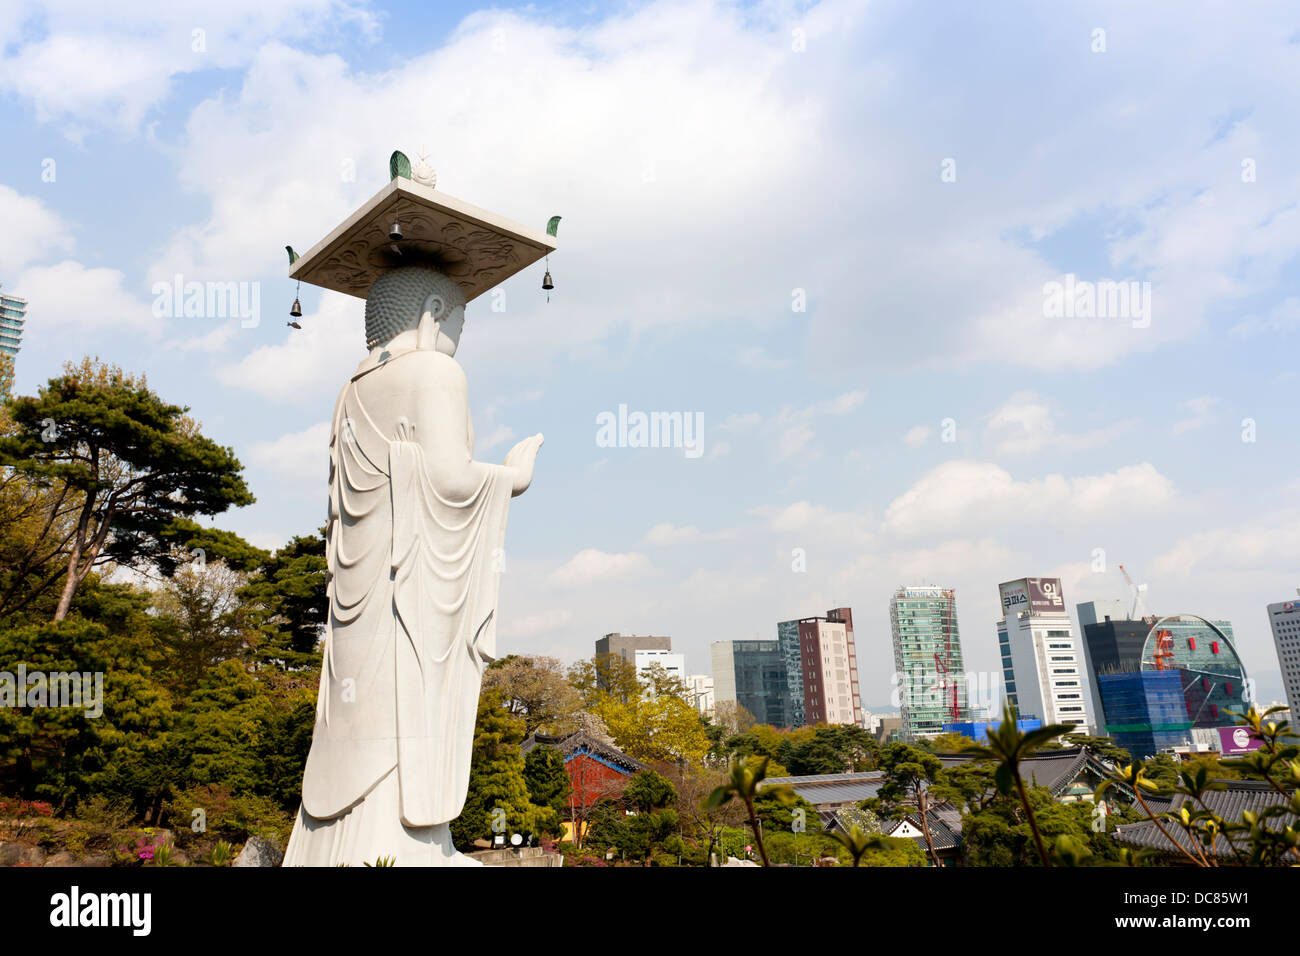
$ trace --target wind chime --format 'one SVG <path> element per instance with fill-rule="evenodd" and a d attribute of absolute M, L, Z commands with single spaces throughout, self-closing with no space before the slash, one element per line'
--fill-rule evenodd
<path fill-rule="evenodd" d="M 542 285 L 542 289 L 547 292 L 547 302 L 549 303 L 550 296 L 549 293 L 554 287 L 551 275 L 549 271 L 549 252 L 546 257 L 545 272 Z M 551 217 L 548 223 L 546 231 L 549 236 L 557 237 L 558 225 L 562 217 L 557 215 Z"/>
<path fill-rule="evenodd" d="M 301 281 L 299 278 L 295 294 L 295 299 L 293 303 L 289 314 L 294 320 L 289 321 L 287 325 L 295 329 L 301 329 L 301 325 L 295 320 L 303 315 L 300 300 L 300 291 Z M 291 267 L 296 261 L 298 256 L 289 244 L 285 248 L 289 257 L 289 263 Z"/>

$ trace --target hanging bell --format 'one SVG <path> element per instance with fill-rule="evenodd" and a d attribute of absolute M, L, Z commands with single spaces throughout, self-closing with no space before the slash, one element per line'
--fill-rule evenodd
<path fill-rule="evenodd" d="M 297 318 L 302 316 L 302 310 L 300 302 L 298 298 L 295 298 L 289 314 L 293 317 Z"/>
<path fill-rule="evenodd" d="M 389 239 L 393 241 L 397 241 L 402 239 L 402 230 L 399 221 L 394 221 L 390 228 Z"/>
<path fill-rule="evenodd" d="M 544 277 L 542 285 L 542 289 L 547 291 L 552 290 L 554 286 L 551 275 L 548 270 L 546 271 Z"/>

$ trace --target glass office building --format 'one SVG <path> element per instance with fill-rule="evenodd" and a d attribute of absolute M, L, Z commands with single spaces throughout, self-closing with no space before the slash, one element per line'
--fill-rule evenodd
<path fill-rule="evenodd" d="M 733 701 L 745 708 L 758 722 L 778 727 L 790 726 L 787 671 L 778 640 L 736 640 L 714 642 L 711 647 L 716 702 Z"/>
<path fill-rule="evenodd" d="M 805 725 L 806 717 L 804 701 L 803 665 L 800 643 L 799 620 L 778 622 L 777 628 L 779 648 L 786 671 L 787 679 L 787 697 L 789 708 L 788 716 L 790 727 L 800 727 Z"/>
<path fill-rule="evenodd" d="M 899 701 L 902 715 L 902 738 L 908 742 L 942 733 L 945 723 L 963 723 L 970 719 L 963 661 L 957 624 L 954 590 L 927 586 L 899 588 L 890 600 L 890 617 Z"/>
<path fill-rule="evenodd" d="M 16 356 L 20 348 L 22 333 L 28 304 L 27 300 L 12 296 L 0 291 L 0 352 L 12 356 Z"/>
<path fill-rule="evenodd" d="M 1235 649 L 1231 623 L 1222 620 L 1212 622 L 1195 615 L 1183 614 L 1161 618 L 1150 628 L 1142 649 L 1141 666 L 1142 671 L 1177 671 L 1180 676 L 1186 716 L 1196 728 L 1215 728 L 1235 724 L 1233 712 L 1240 713 L 1248 708 L 1248 686 L 1244 667 Z"/>

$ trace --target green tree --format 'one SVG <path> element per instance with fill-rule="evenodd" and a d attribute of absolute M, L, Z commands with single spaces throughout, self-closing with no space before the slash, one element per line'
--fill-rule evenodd
<path fill-rule="evenodd" d="M 755 813 L 763 828 L 765 835 L 776 831 L 818 833 L 823 831 L 819 816 L 814 806 L 804 798 L 792 792 L 784 795 L 773 794 L 770 787 L 759 791 L 754 801 Z"/>
<path fill-rule="evenodd" d="M 849 725 L 821 725 L 812 729 L 812 736 L 801 739 L 792 734 L 787 736 L 775 750 L 773 755 L 787 767 L 789 773 L 796 776 L 853 772 L 873 769 L 876 765 L 878 747 L 872 735 L 863 729 Z"/>
<path fill-rule="evenodd" d="M 625 819 L 629 838 L 624 847 L 626 854 L 648 862 L 678 828 L 679 820 L 675 807 L 677 795 L 670 781 L 652 769 L 646 769 L 635 775 L 624 790 L 623 800 L 635 813 Z"/>
<path fill-rule="evenodd" d="M 12 389 L 14 381 L 14 361 L 12 356 L 6 353 L 0 352 L 0 401 L 8 397 Z"/>
<path fill-rule="evenodd" d="M 520 746 L 524 738 L 524 722 L 506 709 L 500 689 L 491 689 L 481 693 L 477 714 L 467 796 L 462 812 L 450 825 L 455 846 L 465 849 L 478 839 L 490 839 L 494 833 L 493 826 L 504 824 L 507 836 L 511 833 L 538 833 L 536 808 L 531 804 L 525 775 L 525 765 Z M 497 811 L 504 811 L 503 819 Z"/>
<path fill-rule="evenodd" d="M 1178 759 L 1171 755 L 1162 753 L 1154 756 L 1146 763 L 1146 772 L 1148 777 L 1156 787 L 1155 793 L 1164 796 L 1173 794 L 1179 782 L 1179 775 L 1182 765 Z M 1118 762 L 1122 764 L 1128 764 L 1127 751 L 1123 751 L 1126 755 L 1125 759 Z"/>
<path fill-rule="evenodd" d="M 1004 702 L 1002 722 L 987 733 L 988 745 L 967 748 L 968 753 L 994 760 L 997 765 L 994 778 L 999 793 L 1006 795 L 1014 792 L 1019 798 L 1029 824 L 1040 860 L 1045 867 L 1051 865 L 1047 850 L 1043 842 L 1028 795 L 1027 787 L 1020 773 L 1020 764 L 1027 757 L 1070 730 L 1070 725 L 1056 724 L 1023 733 L 1017 727 L 1016 714 L 1009 702 Z"/>
<path fill-rule="evenodd" d="M 247 611 L 239 599 L 239 592 L 245 577 L 220 561 L 202 565 L 190 564 L 179 568 L 155 595 L 154 606 L 157 613 L 157 631 L 170 656 L 169 669 L 176 677 L 178 690 L 187 692 L 194 688 L 209 668 L 221 661 L 237 656 L 247 643 L 250 627 Z"/>
<path fill-rule="evenodd" d="M 883 748 L 879 756 L 879 766 L 884 774 L 884 781 L 873 801 L 864 801 L 877 804 L 882 812 L 896 818 L 915 810 L 919 819 L 930 859 L 936 867 L 940 865 L 929 824 L 929 811 L 931 804 L 929 789 L 944 778 L 944 765 L 932 754 L 904 743 L 892 743 Z"/>
<path fill-rule="evenodd" d="M 959 754 L 972 744 L 972 739 L 956 732 L 942 733 L 924 741 L 924 748 L 936 754 Z"/>
<path fill-rule="evenodd" d="M 33 480 L 26 474 L 10 467 L 0 467 L 0 621 L 19 624 L 51 619 L 56 598 L 51 589 L 63 575 L 81 504 L 81 496 L 66 485 L 58 488 Z M 0 437 L 11 432 L 0 422 Z M 0 420 L 7 418 L 0 405 Z"/>
<path fill-rule="evenodd" d="M 1131 755 L 1129 751 L 1115 744 L 1111 738 L 1077 733 L 1064 735 L 1060 742 L 1067 747 L 1085 746 L 1099 757 L 1116 765 L 1123 765 L 1129 763 L 1131 759 Z"/>
<path fill-rule="evenodd" d="M 143 378 L 136 379 L 115 368 L 87 359 L 79 365 L 66 364 L 63 375 L 50 380 L 37 397 L 19 397 L 7 403 L 15 430 L 0 440 L 0 462 L 48 488 L 80 497 L 80 506 L 69 547 L 62 589 L 52 620 L 64 620 L 77 589 L 96 566 L 110 561 L 134 567 L 154 566 L 167 575 L 175 569 L 173 525 L 176 521 L 217 514 L 255 501 L 241 475 L 242 467 L 231 451 L 203 436 L 185 408 L 167 403 L 148 388 Z"/>
<path fill-rule="evenodd" d="M 644 690 L 635 666 L 616 655 L 595 655 L 591 659 L 578 661 L 569 668 L 568 681 L 578 694 L 585 709 L 594 710 L 597 705 L 609 699 L 626 704 L 638 699 Z"/>
<path fill-rule="evenodd" d="M 542 832 L 557 835 L 563 831 L 561 823 L 571 790 L 571 783 L 562 753 L 553 747 L 537 746 L 526 755 L 524 761 L 524 775 L 530 802 L 542 812 L 538 822 Z"/>
<path fill-rule="evenodd" d="M 509 655 L 492 663 L 483 674 L 483 688 L 501 688 L 509 711 L 524 719 L 526 735 L 540 730 L 561 732 L 573 729 L 574 719 L 580 703 L 578 694 L 569 682 L 561 662 L 553 657 Z"/>
<path fill-rule="evenodd" d="M 30 676 L 41 672 L 45 691 L 37 694 L 38 684 L 32 683 L 21 701 L 16 698 L 17 686 L 0 687 L 0 754 L 4 759 L 5 788 L 29 799 L 35 797 L 53 802 L 61 811 L 71 811 L 86 794 L 100 791 L 103 778 L 118 762 L 130 763 L 132 751 L 154 763 L 150 771 L 155 783 L 173 768 L 164 756 L 175 714 L 172 696 L 152 678 L 143 642 L 127 635 L 111 637 L 102 626 L 81 620 L 0 630 L 0 658 L 12 675 L 23 665 Z M 57 674 L 79 675 L 80 706 L 50 706 L 49 676 Z M 61 678 L 57 680 L 60 690 L 73 686 Z"/>
<path fill-rule="evenodd" d="M 733 801 L 738 801 L 744 806 L 764 867 L 770 866 L 756 814 L 755 802 L 760 792 L 760 786 L 766 775 L 769 758 L 765 757 L 747 759 L 738 757 L 732 760 L 728 779 L 711 793 L 706 802 L 706 809 L 720 808 Z M 784 785 L 765 788 L 771 796 L 778 799 L 791 799 L 794 795 L 792 790 Z"/>
<path fill-rule="evenodd" d="M 997 795 L 984 807 L 968 813 L 963 817 L 962 835 L 965 860 L 968 865 L 1005 867 L 1045 865 L 1036 849 L 1039 838 L 1050 848 L 1053 865 L 1103 862 L 1119 859 L 1119 849 L 1110 835 L 1092 831 L 1094 804 L 1089 801 L 1060 803 L 1045 788 L 1027 787 L 1025 796 L 1033 809 L 1034 828 L 1017 795 Z"/>
<path fill-rule="evenodd" d="M 971 812 L 985 808 L 997 795 L 995 780 L 996 765 L 991 760 L 973 760 L 945 768 L 944 773 L 931 789 L 935 801 L 946 801 L 963 810 Z"/>
<path fill-rule="evenodd" d="M 262 635 L 255 657 L 260 664 L 291 670 L 314 666 L 319 660 L 318 647 L 328 616 L 326 540 L 322 528 L 317 534 L 294 537 L 282 548 L 270 555 L 264 555 L 240 593 L 253 624 Z"/>

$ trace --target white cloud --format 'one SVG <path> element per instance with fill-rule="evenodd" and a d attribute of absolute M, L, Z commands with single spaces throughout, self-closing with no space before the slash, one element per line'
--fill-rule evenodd
<path fill-rule="evenodd" d="M 1187 409 L 1192 413 L 1190 417 L 1177 421 L 1173 426 L 1173 434 L 1180 434 L 1201 428 L 1215 420 L 1214 410 L 1221 400 L 1217 397 L 1209 396 L 1202 396 L 1182 402 L 1181 406 Z"/>
<path fill-rule="evenodd" d="M 150 303 L 133 297 L 125 290 L 123 273 L 111 268 L 89 268 L 79 262 L 67 260 L 48 266 L 32 266 L 20 275 L 11 291 L 31 302 L 30 315 L 40 323 L 33 322 L 32 331 L 74 330 L 80 332 L 110 332 L 117 334 L 127 330 L 161 330 L 164 326 L 153 315 Z"/>
<path fill-rule="evenodd" d="M 775 459 L 782 462 L 803 452 L 816 436 L 814 430 L 806 424 L 798 423 L 782 431 L 774 449 Z"/>
<path fill-rule="evenodd" d="M 722 540 L 734 536 L 736 532 L 731 529 L 703 533 L 695 524 L 681 527 L 665 522 L 656 525 L 648 531 L 642 540 L 645 544 L 661 547 L 666 547 L 685 542 Z"/>
<path fill-rule="evenodd" d="M 870 519 L 862 513 L 834 511 L 826 506 L 802 500 L 783 507 L 771 506 L 761 506 L 750 510 L 750 514 L 766 519 L 769 530 L 783 537 L 798 536 L 806 547 L 820 540 L 843 542 L 850 541 L 856 545 L 865 545 L 869 543 L 873 535 Z"/>
<path fill-rule="evenodd" d="M 1267 521 L 1253 521 L 1237 527 L 1225 527 L 1192 533 L 1181 538 L 1154 560 L 1155 574 L 1189 578 L 1197 571 L 1220 573 L 1226 570 L 1268 573 L 1294 565 L 1296 555 L 1300 553 L 1300 513 L 1292 511 L 1272 514 Z"/>
<path fill-rule="evenodd" d="M 639 553 L 608 553 L 595 549 L 586 549 L 581 551 L 549 576 L 549 581 L 555 586 L 567 588 L 578 588 L 597 583 L 622 580 L 638 577 L 652 573 L 653 569 L 647 557 Z"/>
<path fill-rule="evenodd" d="M 1124 422 L 1085 433 L 1075 434 L 1059 431 L 1047 403 L 1031 390 L 1016 393 L 993 413 L 986 427 L 985 438 L 996 456 L 1015 456 L 1035 454 L 1044 451 L 1068 452 L 1094 448 L 1111 440 L 1132 423 Z"/>
<path fill-rule="evenodd" d="M 344 0 L 227 0 L 218 6 L 198 0 L 177 0 L 161 5 L 140 0 L 116 0 L 112 5 L 70 0 L 17 0 L 1 35 L 12 52 L 0 58 L 0 89 L 29 99 L 41 121 L 60 121 L 67 134 L 78 140 L 91 126 L 134 131 L 147 114 L 165 100 L 175 77 L 207 70 L 225 70 L 246 65 L 259 47 L 270 40 L 327 36 L 332 29 L 373 35 L 376 21 L 372 15 Z"/>
<path fill-rule="evenodd" d="M 216 368 L 216 375 L 223 384 L 245 390 L 255 395 L 283 402 L 318 403 L 322 395 L 331 394 L 348 379 L 364 356 L 364 306 L 358 298 L 327 292 L 322 295 L 318 312 L 299 319 L 301 330 L 283 329 L 280 344 L 259 346 L 241 357 Z M 256 330 L 248 330 L 249 338 L 254 341 Z"/>
<path fill-rule="evenodd" d="M 1248 316 L 1230 329 L 1229 334 L 1241 338 L 1248 338 L 1270 332 L 1276 333 L 1287 332 L 1300 326 L 1300 297 L 1289 296 L 1271 308 L 1262 316 Z"/>
<path fill-rule="evenodd" d="M 972 569 L 990 569 L 1005 565 L 1014 557 L 1014 553 L 991 536 L 975 540 L 957 538 L 939 542 L 935 546 L 897 552 L 891 555 L 890 563 L 903 583 L 909 584 L 951 581 L 959 577 L 966 580 Z"/>
<path fill-rule="evenodd" d="M 505 425 L 497 425 L 480 438 L 476 434 L 475 441 L 476 452 L 484 452 L 497 446 L 511 439 L 514 435 L 513 429 Z"/>
<path fill-rule="evenodd" d="M 918 425 L 909 430 L 904 436 L 903 440 L 905 444 L 911 447 L 915 447 L 924 443 L 928 438 L 931 433 L 930 426 Z"/>
<path fill-rule="evenodd" d="M 569 624 L 574 617 L 568 609 L 550 609 L 538 613 L 519 617 L 505 617 L 498 629 L 499 637 L 515 639 L 531 637 L 560 629 Z"/>
<path fill-rule="evenodd" d="M 315 482 L 322 486 L 328 481 L 329 459 L 330 422 L 320 422 L 302 431 L 285 434 L 275 440 L 256 442 L 248 451 L 248 463 L 282 476 L 306 482 Z"/>
<path fill-rule="evenodd" d="M 803 414 L 807 417 L 819 415 L 843 415 L 860 408 L 866 401 L 867 393 L 864 389 L 844 393 L 828 401 L 815 403 L 804 410 Z"/>
<path fill-rule="evenodd" d="M 670 523 L 660 523 L 649 530 L 643 538 L 644 543 L 661 547 L 698 539 L 701 535 L 700 530 L 695 526 L 676 527 Z"/>
<path fill-rule="evenodd" d="M 1150 463 L 1122 467 L 1108 474 L 1070 478 L 1053 473 L 1037 480 L 1017 481 L 1009 472 L 995 464 L 964 460 L 941 464 L 892 501 L 885 513 L 885 528 L 898 535 L 910 536 L 928 533 L 959 533 L 964 529 L 995 526 L 1005 522 L 1059 524 L 1083 521 L 1104 515 L 1143 514 L 1171 505 L 1175 497 L 1174 485 Z"/>
<path fill-rule="evenodd" d="M 8 277 L 29 264 L 38 261 L 50 253 L 68 254 L 75 248 L 68 224 L 39 200 L 19 193 L 8 186 L 0 184 L 0 221 L 4 224 L 0 231 L 0 275 Z M 6 291 L 27 299 L 20 288 L 6 286 Z"/>

